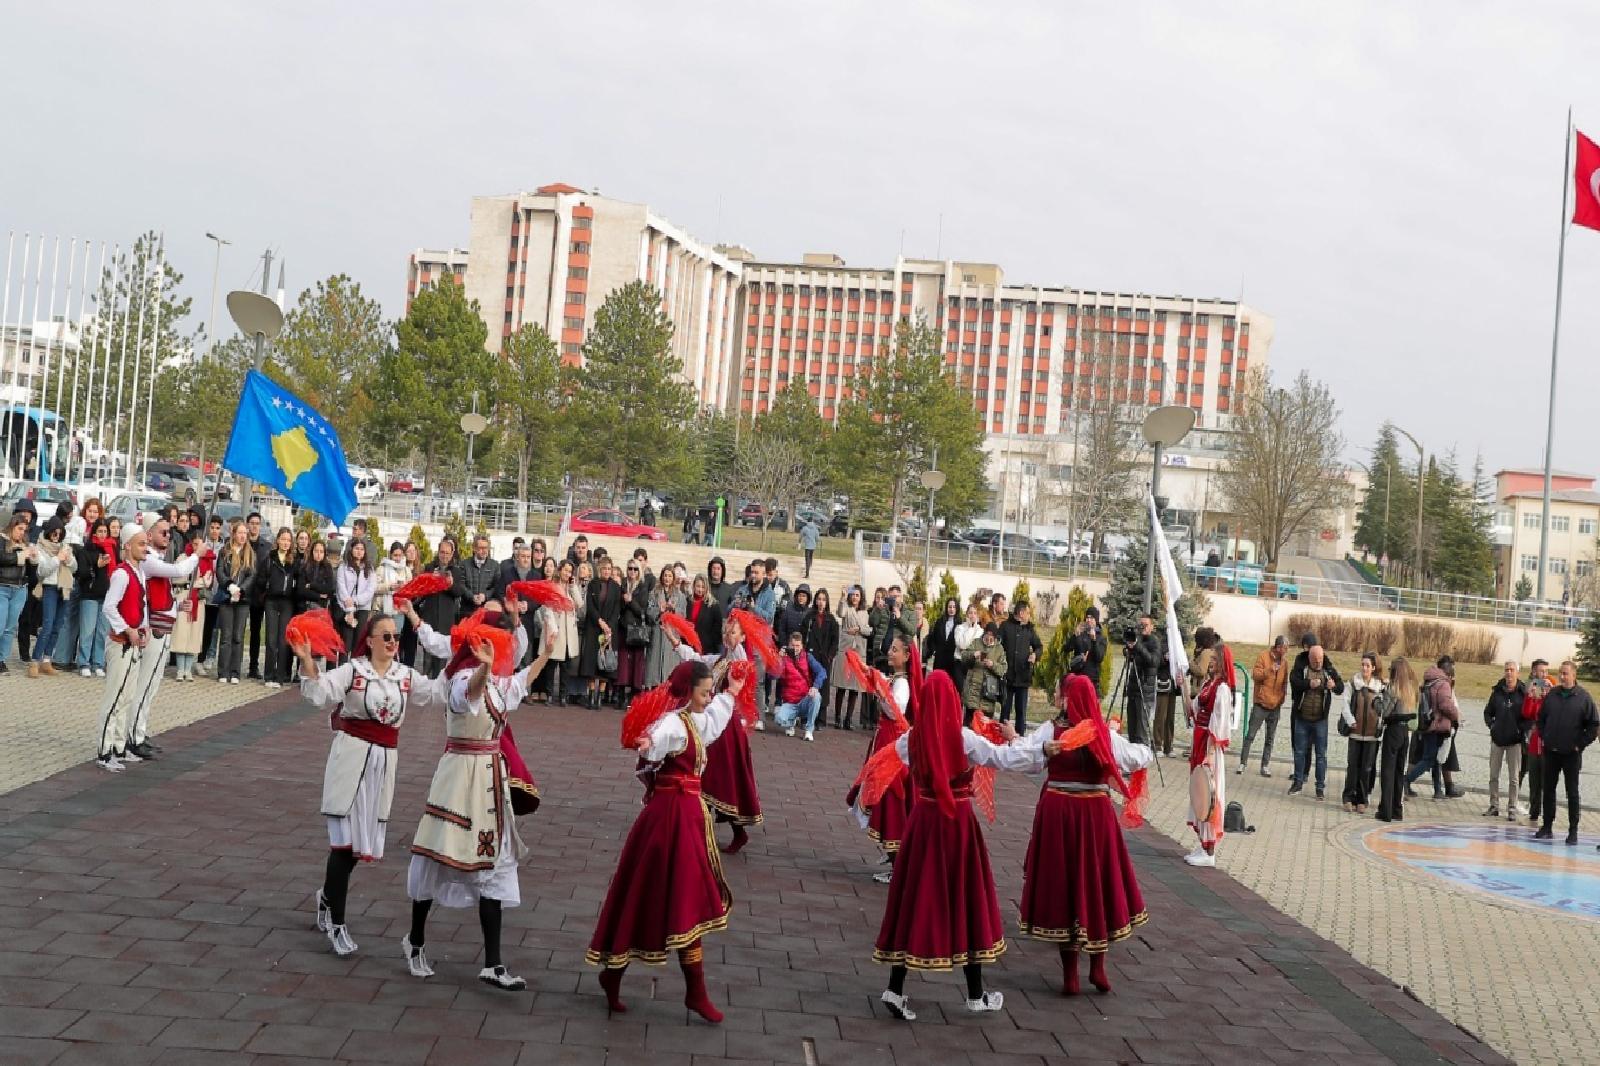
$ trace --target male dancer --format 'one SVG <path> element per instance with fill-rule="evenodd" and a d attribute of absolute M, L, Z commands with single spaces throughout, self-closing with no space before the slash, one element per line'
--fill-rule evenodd
<path fill-rule="evenodd" d="M 141 761 L 137 753 L 127 751 L 127 729 L 131 710 L 137 706 L 137 679 L 142 653 L 149 641 L 146 593 L 140 568 L 148 549 L 148 536 L 140 524 L 129 522 L 121 532 L 123 561 L 113 569 L 102 610 L 109 628 L 106 656 L 106 684 L 101 704 L 97 749 L 98 765 L 107 772 L 122 772 L 124 759 Z"/>
<path fill-rule="evenodd" d="M 172 531 L 170 521 L 158 512 L 145 514 L 140 523 L 147 534 L 148 547 L 140 568 L 147 600 L 150 639 L 140 658 L 135 700 L 127 730 L 128 752 L 135 756 L 135 761 L 153 759 L 157 749 L 148 742 L 147 731 L 150 711 L 167 663 L 173 628 L 175 624 L 177 596 L 174 591 L 174 581 L 186 586 L 201 561 L 200 553 L 177 557 L 179 561 L 171 563 Z"/>

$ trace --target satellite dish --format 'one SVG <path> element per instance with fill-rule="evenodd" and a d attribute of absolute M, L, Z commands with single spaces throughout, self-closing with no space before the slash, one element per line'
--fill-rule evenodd
<path fill-rule="evenodd" d="M 481 434 L 487 429 L 488 421 L 484 416 L 474 412 L 461 415 L 459 424 L 463 432 L 469 434 Z"/>
<path fill-rule="evenodd" d="M 226 302 L 229 313 L 242 333 L 248 336 L 259 335 L 270 341 L 280 334 L 284 324 L 284 315 L 278 304 L 267 296 L 245 290 L 236 290 L 227 295 Z"/>
<path fill-rule="evenodd" d="M 1176 445 L 1193 429 L 1196 421 L 1196 413 L 1191 407 L 1180 405 L 1169 405 L 1154 409 L 1147 414 L 1142 424 L 1142 434 L 1148 443 L 1165 447 Z"/>

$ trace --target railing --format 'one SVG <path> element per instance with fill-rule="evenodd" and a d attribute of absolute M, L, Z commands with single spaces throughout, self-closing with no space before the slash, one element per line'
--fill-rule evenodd
<path fill-rule="evenodd" d="M 462 498 L 400 493 L 385 493 L 372 500 L 359 502 L 351 517 L 372 517 L 380 522 L 441 523 L 452 515 L 460 515 L 471 529 L 481 517 L 486 527 L 496 530 L 513 530 L 541 536 L 553 535 L 558 527 L 565 509 L 564 505 L 496 498 L 468 497 L 464 509 Z M 271 492 L 255 494 L 255 503 L 289 506 L 289 501 Z"/>
<path fill-rule="evenodd" d="M 1065 553 L 1058 557 L 1046 551 L 1016 547 L 1005 547 L 1002 559 L 999 547 L 945 539 L 928 540 L 918 536 L 903 536 L 892 538 L 885 534 L 859 533 L 865 558 L 891 560 L 903 565 L 929 564 L 928 580 L 931 588 L 937 585 L 937 574 L 944 569 L 957 568 L 980 570 L 999 570 L 1003 561 L 1005 572 L 1058 580 L 1076 580 L 1086 578 L 1108 579 L 1112 563 L 1110 556 L 1090 557 L 1080 553 L 1076 559 Z"/>

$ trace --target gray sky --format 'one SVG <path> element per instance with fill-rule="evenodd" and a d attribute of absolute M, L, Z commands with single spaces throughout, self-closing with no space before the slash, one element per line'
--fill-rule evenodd
<path fill-rule="evenodd" d="M 564 181 L 640 201 L 704 239 L 740 242 L 765 258 L 833 250 L 855 264 L 888 264 L 896 252 L 933 256 L 942 212 L 944 256 L 1001 263 L 1012 281 L 1203 296 L 1238 296 L 1277 319 L 1272 365 L 1282 379 L 1304 368 L 1334 386 L 1354 457 L 1390 417 L 1435 449 L 1482 450 L 1492 466 L 1541 464 L 1566 107 L 1600 139 L 1600 9 L 1581 3 L 1504 4 L 874 3 L 317 4 L 285 2 L 8 4 L 0 118 L 11 164 L 0 169 L 0 228 L 127 241 L 142 228 L 163 228 L 201 319 L 209 307 L 212 230 L 235 241 L 223 260 L 223 290 L 246 284 L 266 244 L 286 255 L 291 291 L 342 270 L 398 315 L 410 249 L 466 244 L 468 197 Z M 1569 238 L 1556 465 L 1600 473 L 1591 398 L 1600 384 L 1600 233 L 1575 229 Z"/>

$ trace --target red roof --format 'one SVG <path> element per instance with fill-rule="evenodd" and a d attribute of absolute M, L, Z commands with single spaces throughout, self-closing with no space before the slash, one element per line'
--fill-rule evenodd
<path fill-rule="evenodd" d="M 540 187 L 535 191 L 540 194 L 570 194 L 581 193 L 583 190 L 565 183 L 558 182 Z"/>

